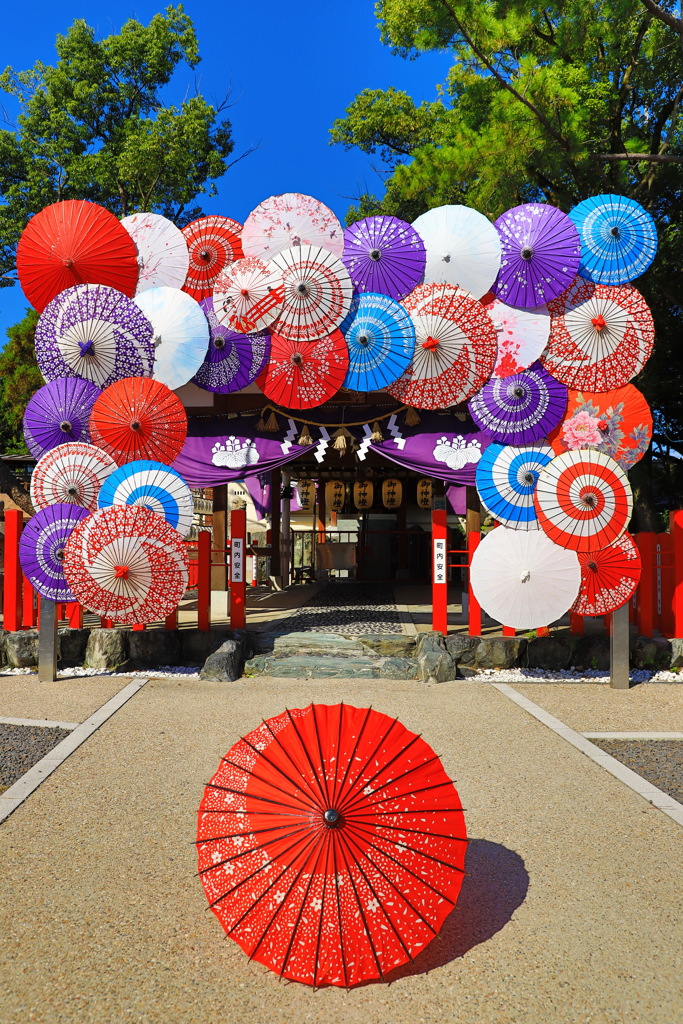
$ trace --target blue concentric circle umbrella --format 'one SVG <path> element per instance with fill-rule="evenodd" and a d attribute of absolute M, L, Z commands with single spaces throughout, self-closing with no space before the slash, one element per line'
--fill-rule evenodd
<path fill-rule="evenodd" d="M 120 467 L 109 476 L 99 492 L 98 507 L 105 508 L 117 505 L 139 505 L 160 515 L 184 537 L 188 535 L 193 522 L 193 500 L 191 490 L 177 471 L 162 463 L 149 460 L 135 460 Z"/>
<path fill-rule="evenodd" d="M 529 530 L 539 528 L 537 516 L 534 505 L 534 492 L 540 471 L 555 457 L 553 451 L 549 446 L 541 444 L 524 446 L 515 446 L 492 443 L 484 452 L 476 468 L 476 485 L 481 500 L 485 507 L 498 522 L 513 529 Z"/>
<path fill-rule="evenodd" d="M 19 542 L 19 557 L 23 571 L 36 591 L 41 597 L 58 602 L 70 602 L 76 600 L 65 578 L 62 565 L 65 546 L 75 526 L 89 515 L 88 509 L 69 503 L 54 503 L 37 512 L 25 525 Z"/>
<path fill-rule="evenodd" d="M 360 295 L 355 314 L 345 336 L 349 352 L 349 367 L 343 386 L 358 391 L 373 391 L 380 390 L 400 377 L 411 362 L 415 346 L 415 328 L 409 313 L 402 305 L 385 295 L 379 293 L 369 292 Z"/>
<path fill-rule="evenodd" d="M 654 259 L 657 249 L 657 231 L 652 217 L 639 203 L 620 195 L 608 194 L 591 197 L 581 202 L 568 214 L 577 229 L 581 242 L 581 261 L 578 272 L 583 277 L 598 283 L 613 285 L 630 283 L 644 273 Z"/>

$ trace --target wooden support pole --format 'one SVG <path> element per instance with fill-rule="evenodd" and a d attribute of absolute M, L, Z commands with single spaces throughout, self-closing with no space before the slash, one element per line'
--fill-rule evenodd
<path fill-rule="evenodd" d="M 201 531 L 198 535 L 198 583 L 197 587 L 198 601 L 198 628 L 203 631 L 210 631 L 211 577 L 212 535 L 207 531 Z"/>
<path fill-rule="evenodd" d="M 674 581 L 673 598 L 673 637 L 683 637 L 683 509 L 673 513 L 672 522 L 673 552 Z"/>
<path fill-rule="evenodd" d="M 610 652 L 610 680 L 612 688 L 629 689 L 629 678 L 629 619 L 628 602 L 611 613 Z"/>
<path fill-rule="evenodd" d="M 58 618 L 57 603 L 43 598 L 41 605 L 39 640 L 38 675 L 41 682 L 52 682 L 56 680 L 57 670 L 57 634 Z"/>
<path fill-rule="evenodd" d="M 270 503 L 271 507 L 271 539 L 270 576 L 277 586 L 281 587 L 281 500 L 280 496 L 281 490 L 281 473 L 279 469 L 274 469 L 271 473 Z"/>
<path fill-rule="evenodd" d="M 445 508 L 434 508 L 431 513 L 432 529 L 432 629 L 446 635 L 448 631 L 448 590 L 447 567 L 448 560 L 447 549 L 447 512 Z"/>
<path fill-rule="evenodd" d="M 231 558 L 230 597 L 230 625 L 232 629 L 245 629 L 246 623 L 246 509 L 232 509 L 230 516 Z"/>

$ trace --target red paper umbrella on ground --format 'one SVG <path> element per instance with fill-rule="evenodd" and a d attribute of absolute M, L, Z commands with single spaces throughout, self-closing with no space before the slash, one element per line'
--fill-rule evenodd
<path fill-rule="evenodd" d="M 551 319 L 550 339 L 542 361 L 547 371 L 572 389 L 599 392 L 609 391 L 624 385 L 640 371 L 651 353 L 654 341 L 654 325 L 650 310 L 640 293 L 631 285 L 601 285 L 577 276 L 567 290 L 547 304 Z"/>
<path fill-rule="evenodd" d="M 105 284 L 131 297 L 135 294 L 139 271 L 136 247 L 130 235 L 114 215 L 99 205 L 83 200 L 69 200 L 47 206 L 30 220 L 19 241 L 16 260 L 19 279 L 25 296 L 40 313 L 58 293 L 72 286 L 84 283 Z"/>
<path fill-rule="evenodd" d="M 272 334 L 270 360 L 264 371 L 257 379 L 257 384 L 271 401 L 286 408 L 305 409 L 320 405 L 335 395 L 344 383 L 349 364 L 349 355 L 342 331 L 336 330 L 331 335 L 313 342 L 296 342 Z"/>
<path fill-rule="evenodd" d="M 608 614 L 629 601 L 638 586 L 641 573 L 641 560 L 639 552 L 632 538 L 628 533 L 624 533 L 620 538 L 604 548 L 590 552 L 580 552 L 578 555 L 581 568 L 581 582 L 579 594 L 571 611 L 577 614 L 592 616 Z"/>
<path fill-rule="evenodd" d="M 216 280 L 221 271 L 235 261 L 241 259 L 243 254 L 240 236 L 242 225 L 231 219 L 219 216 L 207 216 L 199 219 L 186 226 L 183 230 L 189 253 L 189 268 L 183 289 L 198 301 L 211 295 Z"/>
<path fill-rule="evenodd" d="M 351 986 L 383 975 L 418 955 L 438 932 L 458 899 L 464 871 L 466 832 L 459 796 L 440 761 L 425 741 L 385 714 L 343 705 L 311 706 L 272 717 L 233 746 L 206 788 L 198 813 L 199 872 L 210 905 L 228 935 L 251 957 L 282 976 L 312 985 Z"/>
<path fill-rule="evenodd" d="M 419 285 L 403 302 L 415 325 L 416 341 L 414 357 L 402 376 L 385 390 L 408 405 L 426 409 L 444 408 L 464 401 L 481 388 L 491 375 L 497 355 L 497 338 L 495 326 L 482 305 L 467 291 L 446 283 Z"/>
<path fill-rule="evenodd" d="M 567 452 L 554 458 L 540 473 L 534 495 L 534 500 L 540 526 L 555 543 L 563 547 L 583 552 L 596 552 L 616 540 L 624 533 L 632 513 L 632 492 L 627 476 L 613 458 L 592 449 Z"/>
<path fill-rule="evenodd" d="M 98 615 L 126 624 L 148 623 L 162 619 L 174 611 L 187 588 L 189 569 L 185 543 L 182 537 L 162 516 L 138 505 L 120 505 L 96 511 L 74 529 L 65 547 L 63 566 L 66 580 L 76 598 L 82 605 Z"/>
<path fill-rule="evenodd" d="M 183 447 L 187 433 L 187 416 L 181 402 L 173 392 L 161 382 L 146 378 L 129 377 L 117 382 L 105 389 L 94 404 L 90 420 L 90 430 L 93 443 L 111 455 L 119 466 L 132 460 L 148 459 L 169 464 L 177 457 Z"/>
<path fill-rule="evenodd" d="M 652 414 L 649 406 L 643 395 L 630 383 L 621 388 L 601 393 L 582 392 L 569 390 L 566 414 L 559 426 L 548 435 L 548 440 L 556 454 L 569 450 L 592 447 L 614 458 L 624 470 L 628 470 L 639 461 L 648 449 L 652 433 Z"/>

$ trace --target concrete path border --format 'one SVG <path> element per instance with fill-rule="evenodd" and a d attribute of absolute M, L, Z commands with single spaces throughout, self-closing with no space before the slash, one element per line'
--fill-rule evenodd
<path fill-rule="evenodd" d="M 528 698 L 521 694 L 508 684 L 492 682 L 490 685 L 598 764 L 607 771 L 683 827 L 683 805 L 657 787 L 650 783 L 616 759 L 603 751 L 583 735 L 567 726 Z"/>
<path fill-rule="evenodd" d="M 140 677 L 134 679 L 110 699 L 81 724 L 75 726 L 70 734 L 50 751 L 16 782 L 0 795 L 0 823 L 10 816 L 38 787 L 52 773 L 105 722 L 147 683 L 149 679 Z M 66 723 L 31 722 L 30 724 L 48 725 L 66 727 Z M 8 724 L 29 724 L 29 720 L 13 720 Z"/>

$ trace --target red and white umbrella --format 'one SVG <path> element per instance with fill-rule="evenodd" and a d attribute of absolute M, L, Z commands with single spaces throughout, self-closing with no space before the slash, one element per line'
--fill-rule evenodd
<path fill-rule="evenodd" d="M 540 358 L 547 344 L 550 330 L 550 315 L 545 305 L 532 309 L 520 309 L 506 304 L 489 292 L 481 301 L 494 324 L 497 335 L 497 354 L 493 374 L 497 377 L 507 377 L 527 369 Z"/>
<path fill-rule="evenodd" d="M 337 330 L 330 335 L 314 342 L 299 343 L 273 334 L 271 338 L 271 349 L 270 360 L 262 374 L 257 379 L 257 384 L 271 401 L 286 408 L 305 409 L 320 405 L 335 395 L 343 384 L 349 366 L 349 354 L 342 332 Z"/>
<path fill-rule="evenodd" d="M 538 530 L 522 531 L 500 526 L 487 534 L 473 555 L 471 566 L 471 583 L 478 602 L 489 615 L 502 624 L 517 629 L 531 629 L 557 621 L 572 605 L 579 589 L 581 574 L 576 552 L 559 546 Z"/>
<path fill-rule="evenodd" d="M 331 210 L 320 201 L 308 195 L 299 193 L 284 193 L 267 198 L 249 214 L 242 230 L 242 242 L 244 254 L 267 260 L 271 259 L 278 253 L 291 247 L 304 246 L 322 247 L 340 257 L 344 249 L 344 233 L 340 222 Z"/>
<path fill-rule="evenodd" d="M 604 548 L 590 552 L 579 552 L 579 560 L 581 567 L 581 585 L 578 597 L 571 610 L 580 615 L 596 616 L 610 613 L 623 605 L 631 599 L 639 583 L 641 574 L 641 559 L 640 554 L 632 538 L 628 533 L 624 533 L 621 537 Z"/>
<path fill-rule="evenodd" d="M 274 266 L 254 257 L 246 257 L 237 261 L 220 274 L 216 281 L 213 296 L 213 308 L 220 325 L 242 334 L 250 334 L 259 332 L 270 326 L 279 316 L 283 301 L 283 284 L 281 274 Z"/>
<path fill-rule="evenodd" d="M 65 577 L 76 599 L 93 613 L 126 624 L 148 623 L 162 619 L 174 611 L 187 588 L 189 569 L 185 543 L 182 537 L 162 516 L 138 505 L 120 505 L 96 511 L 75 528 L 66 545 L 63 564 Z"/>
<path fill-rule="evenodd" d="M 183 231 L 189 254 L 189 265 L 183 289 L 199 302 L 211 294 L 219 274 L 234 262 L 242 258 L 243 254 L 241 239 L 242 225 L 230 218 L 219 216 L 205 216 L 184 227 Z"/>
<path fill-rule="evenodd" d="M 548 304 L 551 320 L 550 340 L 542 361 L 547 371 L 573 390 L 595 392 L 609 391 L 624 385 L 639 373 L 651 353 L 654 342 L 654 323 L 648 305 L 633 285 L 599 285 L 577 275 L 569 288 Z"/>
<path fill-rule="evenodd" d="M 567 451 L 553 459 L 540 473 L 534 496 L 539 525 L 554 542 L 564 547 L 584 552 L 595 552 L 618 539 L 625 531 L 632 513 L 632 492 L 627 476 L 613 458 L 593 449 Z"/>
<path fill-rule="evenodd" d="M 409 405 L 425 409 L 439 409 L 463 402 L 482 387 L 491 375 L 496 357 L 496 332 L 493 322 L 479 301 L 468 292 L 447 283 L 419 285 L 402 303 L 411 315 L 416 331 L 415 353 L 411 362 L 401 377 L 385 389 L 393 396 Z"/>
<path fill-rule="evenodd" d="M 271 266 L 277 269 L 283 281 L 283 303 L 275 328 L 279 335 L 292 341 L 312 341 L 330 334 L 341 324 L 349 311 L 353 292 L 353 288 L 349 274 L 340 258 L 320 246 L 301 245 L 283 250 L 271 260 Z"/>
<path fill-rule="evenodd" d="M 123 218 L 121 224 L 129 233 L 137 249 L 139 273 L 136 295 L 150 288 L 163 287 L 182 288 L 187 275 L 189 264 L 189 256 L 187 244 L 183 233 L 173 222 L 158 214 L 143 212 L 139 212 Z"/>
<path fill-rule="evenodd" d="M 30 489 L 32 503 L 37 510 L 59 503 L 68 503 L 80 506 L 92 512 L 97 508 L 99 490 L 105 480 L 117 467 L 111 456 L 97 446 L 81 442 L 70 442 L 55 447 L 44 454 L 37 463 L 32 473 Z"/>

